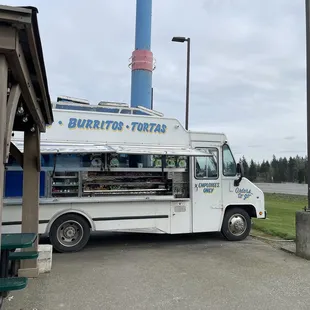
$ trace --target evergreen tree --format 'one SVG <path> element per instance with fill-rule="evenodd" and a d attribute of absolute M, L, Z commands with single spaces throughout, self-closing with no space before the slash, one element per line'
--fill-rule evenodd
<path fill-rule="evenodd" d="M 284 157 L 279 159 L 278 167 L 279 177 L 279 182 L 287 182 L 288 170 L 288 162 L 286 158 Z"/>
<path fill-rule="evenodd" d="M 273 156 L 273 159 L 271 163 L 272 171 L 272 181 L 275 182 L 280 182 L 281 179 L 279 171 L 279 162 L 276 158 L 274 154 Z"/>
<path fill-rule="evenodd" d="M 303 169 L 299 169 L 298 172 L 298 183 L 302 184 L 303 183 L 305 182 L 305 175 L 306 171 Z"/>
<path fill-rule="evenodd" d="M 263 161 L 260 166 L 258 170 L 260 178 L 265 182 L 268 180 L 269 168 L 267 165 L 267 164 L 263 159 Z"/>
<path fill-rule="evenodd" d="M 271 166 L 268 160 L 266 162 L 266 182 L 272 182 L 272 175 Z"/>
<path fill-rule="evenodd" d="M 240 160 L 244 168 L 244 175 L 252 181 L 257 182 L 279 182 L 308 183 L 308 175 L 307 168 L 308 166 L 307 157 L 301 157 L 297 155 L 296 157 L 289 157 L 288 159 L 285 157 L 277 159 L 274 154 L 271 162 L 263 160 L 261 163 L 255 163 L 253 159 L 250 162 L 250 167 L 248 164 L 244 156 Z"/>
<path fill-rule="evenodd" d="M 296 182 L 299 174 L 297 167 L 297 163 L 295 158 L 290 157 L 288 163 L 288 181 L 291 182 Z"/>
<path fill-rule="evenodd" d="M 249 170 L 249 180 L 251 181 L 255 181 L 257 177 L 257 169 L 256 165 L 253 160 L 251 160 Z"/>
<path fill-rule="evenodd" d="M 244 175 L 247 179 L 249 176 L 249 167 L 247 162 L 244 156 L 243 156 L 241 161 L 244 171 Z"/>

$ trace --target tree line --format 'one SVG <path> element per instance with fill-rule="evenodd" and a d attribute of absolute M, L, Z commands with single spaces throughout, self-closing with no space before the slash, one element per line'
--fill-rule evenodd
<path fill-rule="evenodd" d="M 248 163 L 244 156 L 240 160 L 243 166 L 244 170 L 244 174 L 247 178 L 253 182 L 270 182 L 279 183 L 283 182 L 304 183 L 308 183 L 307 171 L 307 167 L 308 163 L 307 157 L 301 157 L 297 155 L 296 157 L 288 157 L 290 158 L 283 157 L 277 158 L 274 154 L 272 161 L 264 160 L 260 163 L 252 160 Z"/>

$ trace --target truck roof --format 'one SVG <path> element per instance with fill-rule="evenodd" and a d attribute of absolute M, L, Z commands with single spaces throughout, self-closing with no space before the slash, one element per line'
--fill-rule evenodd
<path fill-rule="evenodd" d="M 87 100 L 83 99 L 79 99 L 65 96 L 57 97 L 57 102 L 53 102 L 53 109 L 60 109 L 76 111 L 83 111 L 105 113 L 110 113 L 129 114 L 147 116 L 152 116 L 163 117 L 164 115 L 160 112 L 153 110 L 140 106 L 136 108 L 130 107 L 127 103 L 123 103 L 106 101 L 99 101 L 98 105 L 90 104 Z"/>
<path fill-rule="evenodd" d="M 207 141 L 214 144 L 221 144 L 225 142 L 226 136 L 220 133 L 193 132 L 185 130 L 181 123 L 177 119 L 164 117 L 162 113 L 141 107 L 131 108 L 128 104 L 111 102 L 101 102 L 97 105 L 91 105 L 85 100 L 79 102 L 75 99 L 70 97 L 60 97 L 53 105 L 53 112 L 55 121 L 52 125 L 48 127 L 46 133 L 41 134 L 41 153 L 49 153 L 110 152 L 133 154 L 158 154 L 199 155 L 200 152 L 192 148 L 192 141 Z M 22 136 L 15 135 L 13 141 L 22 152 L 23 146 L 23 141 Z"/>

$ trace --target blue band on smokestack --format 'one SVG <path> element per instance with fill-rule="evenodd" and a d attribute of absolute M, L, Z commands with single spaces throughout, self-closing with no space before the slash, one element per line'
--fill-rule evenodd
<path fill-rule="evenodd" d="M 136 23 L 135 50 L 132 56 L 132 66 L 131 89 L 131 107 L 142 106 L 151 109 L 152 76 L 153 64 L 153 56 L 151 52 L 151 32 L 152 10 L 152 0 L 136 0 Z"/>

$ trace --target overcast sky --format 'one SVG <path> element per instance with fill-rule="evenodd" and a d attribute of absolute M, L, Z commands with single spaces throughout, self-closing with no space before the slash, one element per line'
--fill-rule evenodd
<path fill-rule="evenodd" d="M 172 36 L 186 36 L 191 38 L 191 43 L 190 130 L 217 131 L 226 133 L 236 157 L 243 155 L 256 160 L 270 159 L 274 153 L 278 156 L 305 155 L 306 147 L 305 45 L 304 0 L 153 0 L 152 49 L 158 66 L 153 74 L 154 108 L 171 117 L 176 117 L 184 123 L 185 95 L 186 46 L 171 42 Z M 87 99 L 95 104 L 102 100 L 130 102 L 130 82 L 131 77 L 128 60 L 134 48 L 135 16 L 135 0 L 77 0 L 29 1 L 5 0 L 6 5 L 32 5 L 39 9 L 39 24 L 52 101 L 60 94 Z"/>

